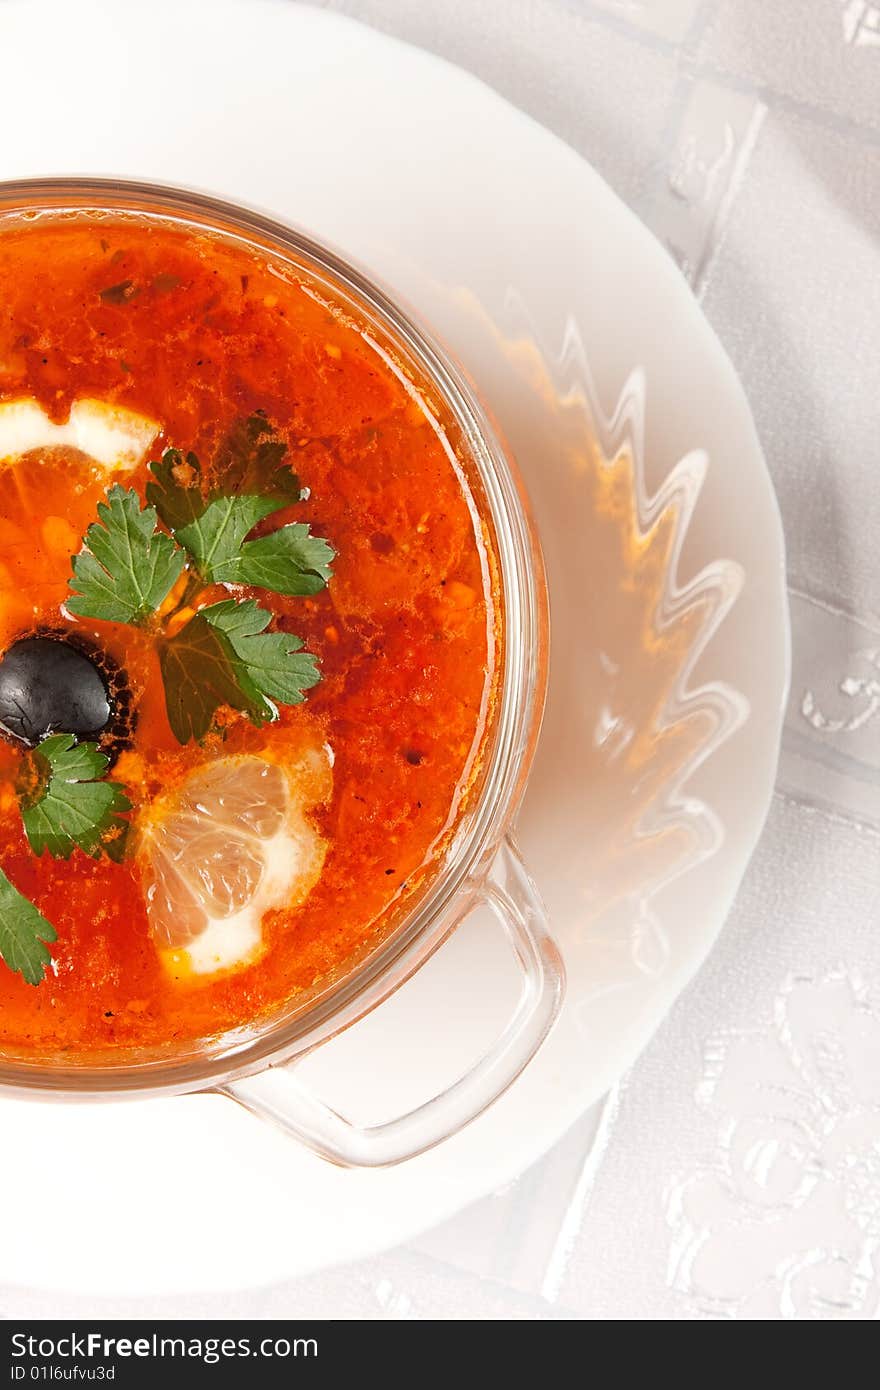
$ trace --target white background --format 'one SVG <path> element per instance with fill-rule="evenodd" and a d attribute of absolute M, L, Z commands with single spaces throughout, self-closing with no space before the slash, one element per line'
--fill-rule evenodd
<path fill-rule="evenodd" d="M 362 19 L 469 68 L 580 150 L 677 257 L 744 380 L 782 505 L 788 539 L 795 649 L 794 679 L 777 790 L 767 828 L 719 947 L 641 1059 L 600 1110 L 587 1116 L 545 1160 L 511 1187 L 415 1242 L 369 1261 L 278 1287 L 233 1296 L 110 1302 L 0 1290 L 2 1316 L 521 1318 L 876 1318 L 880 1313 L 880 438 L 880 0 L 413 0 L 332 0 L 324 6 Z"/>

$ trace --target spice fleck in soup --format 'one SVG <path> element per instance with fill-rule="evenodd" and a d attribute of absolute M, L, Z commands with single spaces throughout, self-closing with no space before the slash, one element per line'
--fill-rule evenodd
<path fill-rule="evenodd" d="M 204 1040 L 269 1018 L 371 948 L 422 891 L 479 783 L 494 705 L 500 627 L 493 536 L 467 455 L 433 386 L 323 277 L 253 244 L 148 216 L 80 213 L 0 219 L 0 1051 L 23 1057 L 132 1055 Z"/>

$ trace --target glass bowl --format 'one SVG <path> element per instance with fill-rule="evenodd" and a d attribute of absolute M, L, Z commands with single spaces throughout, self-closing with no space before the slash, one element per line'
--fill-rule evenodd
<path fill-rule="evenodd" d="M 91 179 L 0 182 L 0 232 L 10 219 L 87 214 L 156 220 L 247 243 L 319 281 L 417 378 L 427 382 L 440 405 L 443 426 L 493 529 L 500 571 L 500 673 L 496 714 L 489 734 L 481 783 L 419 897 L 357 957 L 271 1018 L 178 1051 L 84 1063 L 60 1060 L 50 1063 L 0 1056 L 0 1091 L 33 1098 L 112 1100 L 208 1090 L 219 1091 L 275 1123 L 328 1159 L 348 1165 L 373 1166 L 402 1161 L 440 1142 L 474 1119 L 512 1083 L 541 1045 L 559 1011 L 565 986 L 562 962 L 548 929 L 544 908 L 517 851 L 510 829 L 526 783 L 540 725 L 547 680 L 548 616 L 543 563 L 521 484 L 503 443 L 473 389 L 442 345 L 379 285 L 341 255 L 298 230 L 251 211 L 200 194 L 148 184 Z M 371 1126 L 354 1126 L 308 1090 L 296 1074 L 296 1061 L 377 1007 L 409 978 L 469 915 L 488 907 L 504 929 L 521 974 L 521 991 L 513 1013 L 497 1041 L 453 1085 L 402 1116 Z"/>

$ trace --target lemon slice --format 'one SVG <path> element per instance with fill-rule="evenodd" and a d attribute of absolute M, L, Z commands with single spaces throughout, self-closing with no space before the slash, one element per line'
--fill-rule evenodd
<path fill-rule="evenodd" d="M 289 765 L 251 754 L 222 758 L 193 772 L 176 792 L 152 805 L 141 828 L 138 853 L 142 868 L 149 925 L 165 966 L 179 979 L 238 969 L 253 962 L 262 951 L 262 915 L 271 908 L 295 908 L 305 900 L 321 874 L 327 845 L 306 815 L 311 808 L 328 799 L 331 787 L 330 762 L 325 750 L 310 750 Z"/>
<path fill-rule="evenodd" d="M 21 399 L 0 404 L 0 460 L 6 461 L 37 449 L 69 447 L 83 453 L 107 470 L 129 471 L 137 466 L 161 430 L 159 423 L 143 415 L 123 407 L 91 399 L 78 400 L 72 405 L 67 422 L 59 425 L 53 422 L 36 400 Z"/>

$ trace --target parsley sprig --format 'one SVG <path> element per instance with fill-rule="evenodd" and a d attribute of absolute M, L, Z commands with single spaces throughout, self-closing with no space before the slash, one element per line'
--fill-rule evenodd
<path fill-rule="evenodd" d="M 110 761 L 93 742 L 76 744 L 73 735 L 63 733 L 46 737 L 24 760 L 19 780 L 18 796 L 23 825 L 32 849 L 37 856 L 47 851 L 54 857 L 68 859 L 76 847 L 95 858 L 104 853 L 115 859 L 122 858 L 128 826 L 123 814 L 132 808 L 120 784 L 103 779 Z"/>
<path fill-rule="evenodd" d="M 51 964 L 51 956 L 46 944 L 56 941 L 55 929 L 31 902 L 16 889 L 4 873 L 0 870 L 0 955 L 10 970 L 20 974 L 28 984 L 37 985 L 42 981 L 46 968 Z"/>
<path fill-rule="evenodd" d="M 282 462 L 286 449 L 263 415 L 255 415 L 238 427 L 221 446 L 212 474 L 220 483 L 208 487 L 197 455 L 170 449 L 150 467 L 153 477 L 146 487 L 147 506 L 142 507 L 136 493 L 114 486 L 99 509 L 99 521 L 88 528 L 82 553 L 74 557 L 68 610 L 76 615 L 152 627 L 156 633 L 169 722 L 178 742 L 204 738 L 224 705 L 240 711 L 258 725 L 278 717 L 273 701 L 297 704 L 320 677 L 316 658 L 302 651 L 302 640 L 291 634 L 267 631 L 273 615 L 254 600 L 235 597 L 198 609 L 198 594 L 213 585 L 257 588 L 287 596 L 309 596 L 321 591 L 330 579 L 334 551 L 327 541 L 312 534 L 309 525 L 291 520 L 253 538 L 254 528 L 301 499 L 300 479 Z M 171 615 L 156 616 L 182 574 L 187 576 L 182 599 Z M 196 609 L 182 627 L 169 631 L 170 619 L 192 607 Z"/>
<path fill-rule="evenodd" d="M 76 848 L 97 859 L 103 853 L 118 861 L 124 854 L 129 824 L 124 814 L 132 808 L 121 784 L 103 779 L 110 761 L 93 742 L 77 744 L 72 734 L 63 733 L 49 736 L 24 756 L 17 781 L 17 794 L 22 823 L 32 850 L 39 856 L 46 852 L 57 858 L 68 859 Z M 31 985 L 39 985 L 52 958 L 46 944 L 56 941 L 56 930 L 29 899 L 19 892 L 0 870 L 0 958 Z"/>
<path fill-rule="evenodd" d="M 205 491 L 199 459 L 191 452 L 184 458 L 178 450 L 167 450 L 161 461 L 149 465 L 155 479 L 146 485 L 147 500 L 190 555 L 190 565 L 206 584 L 217 583 L 262 587 L 283 595 L 311 595 L 326 587 L 334 554 L 327 541 L 312 535 L 307 525 L 291 522 L 253 540 L 245 539 L 259 523 L 302 498 L 299 476 L 278 462 L 287 446 L 275 439 L 260 439 L 260 433 L 270 428 L 261 416 L 255 416 L 247 423 L 251 433 L 221 472 L 222 490 Z M 230 453 L 228 443 L 220 455 Z"/>
<path fill-rule="evenodd" d="M 170 538 L 157 530 L 157 512 L 152 506 L 142 509 L 136 491 L 116 485 L 108 491 L 106 503 L 98 503 L 99 521 L 89 526 L 84 539 L 84 549 L 72 559 L 74 577 L 70 582 L 73 592 L 66 604 L 71 614 L 130 624 L 141 623 L 151 616 L 168 594 L 184 569 L 185 557 Z"/>
<path fill-rule="evenodd" d="M 169 721 L 180 742 L 203 738 L 212 725 L 217 708 L 224 704 L 243 712 L 257 725 L 272 721 L 277 715 L 272 699 L 292 705 L 304 700 L 304 691 L 316 684 L 320 678 L 316 657 L 302 651 L 302 640 L 288 633 L 265 633 L 272 615 L 252 600 L 227 600 L 201 609 L 178 634 L 162 644 L 159 651 Z"/>

